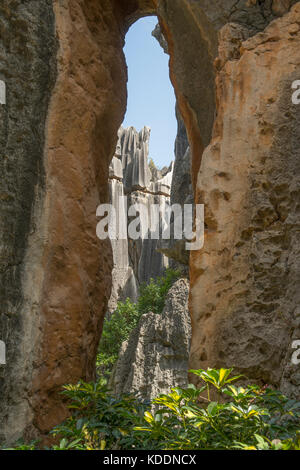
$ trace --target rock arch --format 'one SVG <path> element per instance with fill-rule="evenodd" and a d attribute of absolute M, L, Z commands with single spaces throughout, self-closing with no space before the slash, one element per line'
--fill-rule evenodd
<path fill-rule="evenodd" d="M 1 225 L 1 255 L 3 262 L 1 289 L 1 335 L 7 346 L 7 365 L 0 368 L 2 441 L 12 441 L 22 435 L 29 437 L 43 434 L 66 416 L 66 409 L 57 392 L 65 382 L 93 378 L 95 357 L 104 313 L 110 292 L 112 260 L 110 245 L 96 239 L 96 206 L 108 198 L 107 184 L 109 163 L 115 148 L 118 130 L 126 109 L 126 65 L 122 49 L 126 30 L 141 16 L 156 14 L 168 43 L 170 58 L 170 74 L 180 110 L 186 124 L 193 155 L 193 179 L 198 201 L 207 202 L 208 246 L 203 253 L 193 254 L 191 264 L 191 303 L 193 326 L 192 366 L 218 365 L 221 360 L 236 362 L 241 354 L 237 339 L 251 346 L 256 332 L 245 318 L 252 318 L 254 327 L 260 312 L 247 296 L 259 291 L 260 279 L 254 276 L 256 255 L 247 243 L 253 232 L 246 215 L 259 206 L 252 190 L 258 174 L 267 176 L 259 179 L 258 199 L 269 184 L 279 220 L 284 225 L 276 196 L 281 187 L 267 177 L 277 171 L 280 181 L 284 167 L 281 152 L 264 174 L 263 163 L 273 153 L 274 137 L 292 143 L 288 150 L 294 180 L 297 175 L 294 160 L 299 135 L 295 129 L 299 114 L 287 107 L 289 79 L 296 76 L 295 64 L 299 57 L 299 3 L 290 14 L 286 13 L 293 1 L 229 1 L 151 0 L 49 0 L 42 2 L 16 0 L 13 13 L 7 0 L 2 0 L 0 15 L 5 33 L 2 45 L 5 59 L 0 68 L 0 79 L 6 83 L 7 104 L 0 108 L 1 117 L 0 142 L 4 150 Z M 253 360 L 247 372 L 256 376 L 255 360 L 259 361 L 259 376 L 278 384 L 282 381 L 292 327 L 284 327 L 280 318 L 272 335 L 257 345 L 260 356 L 250 348 L 249 359 Z M 269 96 L 263 84 L 246 98 L 245 91 L 251 72 L 252 86 L 266 66 L 274 67 L 273 87 L 280 90 L 278 96 Z M 228 272 L 239 255 L 244 263 L 232 267 L 245 273 L 245 296 L 248 310 L 241 316 L 243 292 Z M 251 138 L 254 143 L 239 176 L 239 147 L 229 147 L 231 124 L 244 153 Z M 288 302 L 288 325 L 296 310 L 295 283 L 280 296 L 280 305 Z M 235 192 L 217 181 L 220 176 L 225 182 L 231 161 L 236 172 L 233 179 L 243 196 L 235 200 Z M 253 57 L 269 58 L 270 54 L 287 62 L 280 75 L 273 61 L 253 64 Z M 286 257 L 293 256 L 291 272 L 297 274 L 292 240 L 280 246 Z M 292 134 L 281 135 L 285 122 L 280 112 L 292 113 Z M 267 332 L 272 310 L 260 318 L 255 328 Z M 251 154 L 259 144 L 263 149 L 252 167 Z M 290 201 L 296 190 L 283 187 L 284 200 Z M 226 217 L 234 217 L 239 221 L 226 232 Z M 267 364 L 273 350 L 279 350 L 278 363 Z M 289 44 L 295 59 L 293 64 L 283 52 Z M 264 100 L 265 95 L 268 101 L 252 115 L 252 107 Z M 267 265 L 262 281 L 268 290 L 269 269 Z M 238 108 L 242 118 L 230 119 Z M 262 224 L 263 213 L 257 213 L 257 223 Z M 279 345 L 275 337 L 280 329 L 282 341 Z M 220 170 L 221 176 L 210 166 L 212 161 Z M 204 156 L 204 166 L 200 165 L 204 148 L 209 145 Z M 233 331 L 237 332 L 232 346 L 229 340 Z M 211 138 L 216 109 L 217 114 L 212 143 Z M 274 26 L 264 31 L 271 20 L 275 20 Z M 287 225 L 277 228 L 282 236 Z M 247 370 L 246 361 L 236 365 Z M 273 120 L 266 107 L 272 105 Z M 259 226 L 258 232 L 266 233 L 266 227 Z M 297 209 L 289 203 L 294 217 Z M 273 232 L 266 243 L 270 248 Z M 247 125 L 251 116 L 254 126 Z"/>

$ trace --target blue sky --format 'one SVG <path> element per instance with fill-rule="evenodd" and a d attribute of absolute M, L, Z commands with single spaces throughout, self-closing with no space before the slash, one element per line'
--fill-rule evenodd
<path fill-rule="evenodd" d="M 127 111 L 123 125 L 125 127 L 134 126 L 138 131 L 145 125 L 151 127 L 150 150 L 150 155 L 158 167 L 168 166 L 174 158 L 174 145 L 177 129 L 177 124 L 175 114 L 175 98 L 174 91 L 169 78 L 169 70 L 168 66 L 169 56 L 165 54 L 155 38 L 151 34 L 157 23 L 157 17 L 147 17 L 136 22 L 130 29 L 126 37 L 126 44 L 124 50 L 128 67 L 128 102 Z"/>

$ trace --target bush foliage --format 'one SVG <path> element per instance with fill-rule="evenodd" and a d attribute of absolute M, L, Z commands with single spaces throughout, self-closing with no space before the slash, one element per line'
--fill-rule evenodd
<path fill-rule="evenodd" d="M 175 387 L 167 394 L 161 394 L 150 403 L 141 400 L 133 395 L 114 396 L 108 388 L 106 378 L 117 358 L 121 344 L 127 339 L 143 314 L 151 311 L 157 314 L 162 314 L 167 293 L 179 273 L 169 269 L 164 276 L 142 286 L 137 304 L 132 303 L 129 299 L 119 304 L 117 310 L 110 319 L 105 321 L 98 359 L 98 368 L 102 375 L 96 383 L 86 383 L 82 381 L 75 385 L 66 385 L 62 393 L 67 397 L 72 414 L 66 421 L 54 429 L 51 433 L 60 442 L 52 446 L 52 450 L 208 450 L 216 449 L 241 450 L 300 450 L 300 431 L 299 427 L 300 403 L 287 398 L 280 392 L 267 387 L 260 387 L 256 385 L 240 386 L 234 385 L 242 376 L 232 376 L 232 369 L 221 369 L 195 370 L 189 371 L 197 376 L 201 386 L 197 388 L 191 384 L 186 389 Z M 38 443 L 28 444 L 21 442 L 14 449 L 21 450 L 36 450 Z"/>
<path fill-rule="evenodd" d="M 52 447 L 53 450 L 181 450 L 213 449 L 242 450 L 300 450 L 300 432 L 299 427 L 300 403 L 289 399 L 279 392 L 266 387 L 262 388 L 255 385 L 241 387 L 233 384 L 241 376 L 231 376 L 232 369 L 209 369 L 192 371 L 199 376 L 204 385 L 198 388 L 190 384 L 186 389 L 174 388 L 167 394 L 162 394 L 153 400 L 152 404 L 140 401 L 134 396 L 128 394 L 118 398 L 113 396 L 103 383 L 87 383 L 81 382 L 76 385 L 65 385 L 63 393 L 68 398 L 72 416 L 53 430 L 52 434 L 60 439 L 59 444 Z M 211 400 L 212 388 L 218 397 L 217 401 Z M 32 444 L 26 448 L 33 450 Z M 21 449 L 26 450 L 24 444 Z"/>
<path fill-rule="evenodd" d="M 140 288 L 140 294 L 136 304 L 129 299 L 124 302 L 119 302 L 116 310 L 109 318 L 105 319 L 103 329 L 102 335 L 99 347 L 99 353 L 97 359 L 97 370 L 99 376 L 108 378 L 113 366 L 117 359 L 121 344 L 129 338 L 131 332 L 137 325 L 141 316 L 146 313 L 150 312 L 161 314 L 163 310 L 167 293 L 180 274 L 178 271 L 167 269 L 164 276 L 149 280 L 149 284 L 143 284 Z"/>

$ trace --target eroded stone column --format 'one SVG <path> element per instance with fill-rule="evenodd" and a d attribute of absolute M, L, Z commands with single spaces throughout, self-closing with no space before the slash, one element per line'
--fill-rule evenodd
<path fill-rule="evenodd" d="M 90 380 L 94 379 L 95 359 L 111 285 L 112 254 L 109 242 L 102 242 L 96 238 L 96 210 L 99 203 L 108 202 L 108 168 L 117 140 L 117 132 L 125 113 L 127 71 L 123 53 L 124 35 L 131 22 L 139 17 L 143 8 L 149 14 L 149 1 L 140 4 L 93 0 L 53 1 L 14 2 L 13 8 L 9 1 L 1 3 L 2 49 L 7 56 L 6 68 L 1 64 L 0 79 L 7 77 L 7 106 L 0 109 L 3 118 L 0 136 L 1 147 L 5 152 L 1 161 L 5 177 L 1 195 L 3 223 L 2 266 L 2 284 L 1 339 L 7 343 L 7 366 L 1 366 L 1 441 L 11 442 L 22 436 L 28 439 L 45 433 L 66 416 L 66 409 L 58 392 L 63 384 L 81 379 Z"/>
<path fill-rule="evenodd" d="M 219 58 L 216 62 L 217 74 L 217 114 L 212 141 L 203 154 L 197 185 L 197 200 L 206 206 L 206 230 L 205 245 L 202 251 L 193 255 L 191 274 L 192 278 L 191 304 L 193 317 L 193 333 L 191 359 L 191 367 L 206 367 L 235 366 L 252 379 L 281 387 L 284 392 L 299 397 L 299 367 L 291 364 L 292 342 L 299 333 L 299 211 L 300 107 L 292 103 L 292 84 L 300 75 L 300 4 L 298 3 L 287 15 L 274 21 L 262 32 L 244 41 L 245 30 L 236 24 L 225 25 L 220 34 Z"/>

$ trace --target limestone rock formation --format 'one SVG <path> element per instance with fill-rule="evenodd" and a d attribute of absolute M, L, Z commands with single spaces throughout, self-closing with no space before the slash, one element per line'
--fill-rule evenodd
<path fill-rule="evenodd" d="M 300 384 L 299 367 L 291 362 L 293 340 L 299 336 L 299 293 L 300 277 L 299 232 L 300 175 L 299 171 L 300 147 L 300 108 L 292 103 L 292 84 L 300 75 L 300 2 L 288 14 L 274 21 L 262 32 L 246 40 L 240 35 L 237 43 L 237 26 L 226 25 L 220 34 L 220 48 L 221 60 L 217 62 L 217 115 L 211 144 L 204 150 L 197 185 L 197 201 L 205 204 L 206 237 L 204 249 L 192 255 L 192 279 L 191 306 L 194 325 L 191 354 L 191 367 L 222 366 L 234 366 L 256 381 L 275 385 L 291 396 L 299 398 Z M 231 33 L 239 53 L 232 55 L 230 41 Z"/>
<path fill-rule="evenodd" d="M 169 264 L 167 257 L 157 251 L 158 240 L 152 239 L 148 227 L 148 221 L 151 216 L 151 205 L 159 204 L 163 213 L 169 205 L 173 170 L 173 162 L 168 170 L 160 171 L 153 167 L 151 172 L 149 164 L 149 150 L 150 128 L 144 127 L 139 133 L 132 127 L 125 129 L 121 127 L 118 133 L 119 138 L 115 154 L 110 165 L 109 174 L 110 200 L 117 211 L 119 224 L 122 224 L 126 231 L 131 219 L 127 212 L 131 205 L 143 205 L 145 212 L 140 213 L 140 226 L 139 230 L 144 236 L 137 240 L 127 239 L 111 240 L 113 252 L 114 266 L 112 274 L 112 292 L 108 307 L 108 312 L 114 312 L 118 300 L 124 300 L 128 297 L 134 301 L 136 301 L 139 284 L 149 281 L 151 277 L 156 277 L 162 274 Z"/>
<path fill-rule="evenodd" d="M 138 289 L 137 280 L 129 261 L 128 239 L 111 239 L 113 255 L 112 286 L 111 294 L 108 305 L 108 313 L 113 312 L 116 308 L 119 300 L 123 301 L 129 298 L 133 301 L 137 301 Z M 111 203 L 116 210 L 120 218 L 122 225 L 127 228 L 127 222 L 128 218 L 127 213 L 127 208 L 124 200 L 123 173 L 121 161 L 114 157 L 110 167 L 110 179 L 109 183 L 110 189 L 110 199 Z"/>
<path fill-rule="evenodd" d="M 188 386 L 188 366 L 191 332 L 190 317 L 188 309 L 189 284 L 186 279 L 180 279 L 173 286 L 168 293 L 164 310 L 161 315 L 149 313 L 142 316 L 137 327 L 132 333 L 128 341 L 123 343 L 111 384 L 116 394 L 127 393 L 136 393 L 143 398 L 151 399 L 162 393 L 168 393 L 171 387 L 177 386 L 184 387 Z"/>
<path fill-rule="evenodd" d="M 299 393 L 299 366 L 291 363 L 291 342 L 299 333 L 299 254 L 298 225 L 299 211 L 299 107 L 291 102 L 291 83 L 299 78 L 299 2 L 295 0 L 136 0 L 42 1 L 2 0 L 0 6 L 0 78 L 6 85 L 6 104 L 0 104 L 1 192 L 0 339 L 6 343 L 7 363 L 0 366 L 0 441 L 12 442 L 16 438 L 41 436 L 67 416 L 60 392 L 62 384 L 95 378 L 95 358 L 111 288 L 112 254 L 111 245 L 96 239 L 97 205 L 109 202 L 109 166 L 117 145 L 117 133 L 125 114 L 127 70 L 123 50 L 125 34 L 133 22 L 146 15 L 157 14 L 170 56 L 170 77 L 175 89 L 178 106 L 186 127 L 192 155 L 192 181 L 196 200 L 207 205 L 206 217 L 207 227 L 205 248 L 191 257 L 192 366 L 236 365 L 251 378 L 270 383 L 295 396 Z M 217 62 L 220 29 L 230 23 L 225 36 L 232 33 L 230 51 L 223 47 Z"/>
<path fill-rule="evenodd" d="M 155 28 L 152 32 L 152 36 L 157 39 L 165 54 L 169 54 L 169 51 L 168 44 L 163 34 L 162 33 L 160 25 L 158 23 Z"/>

